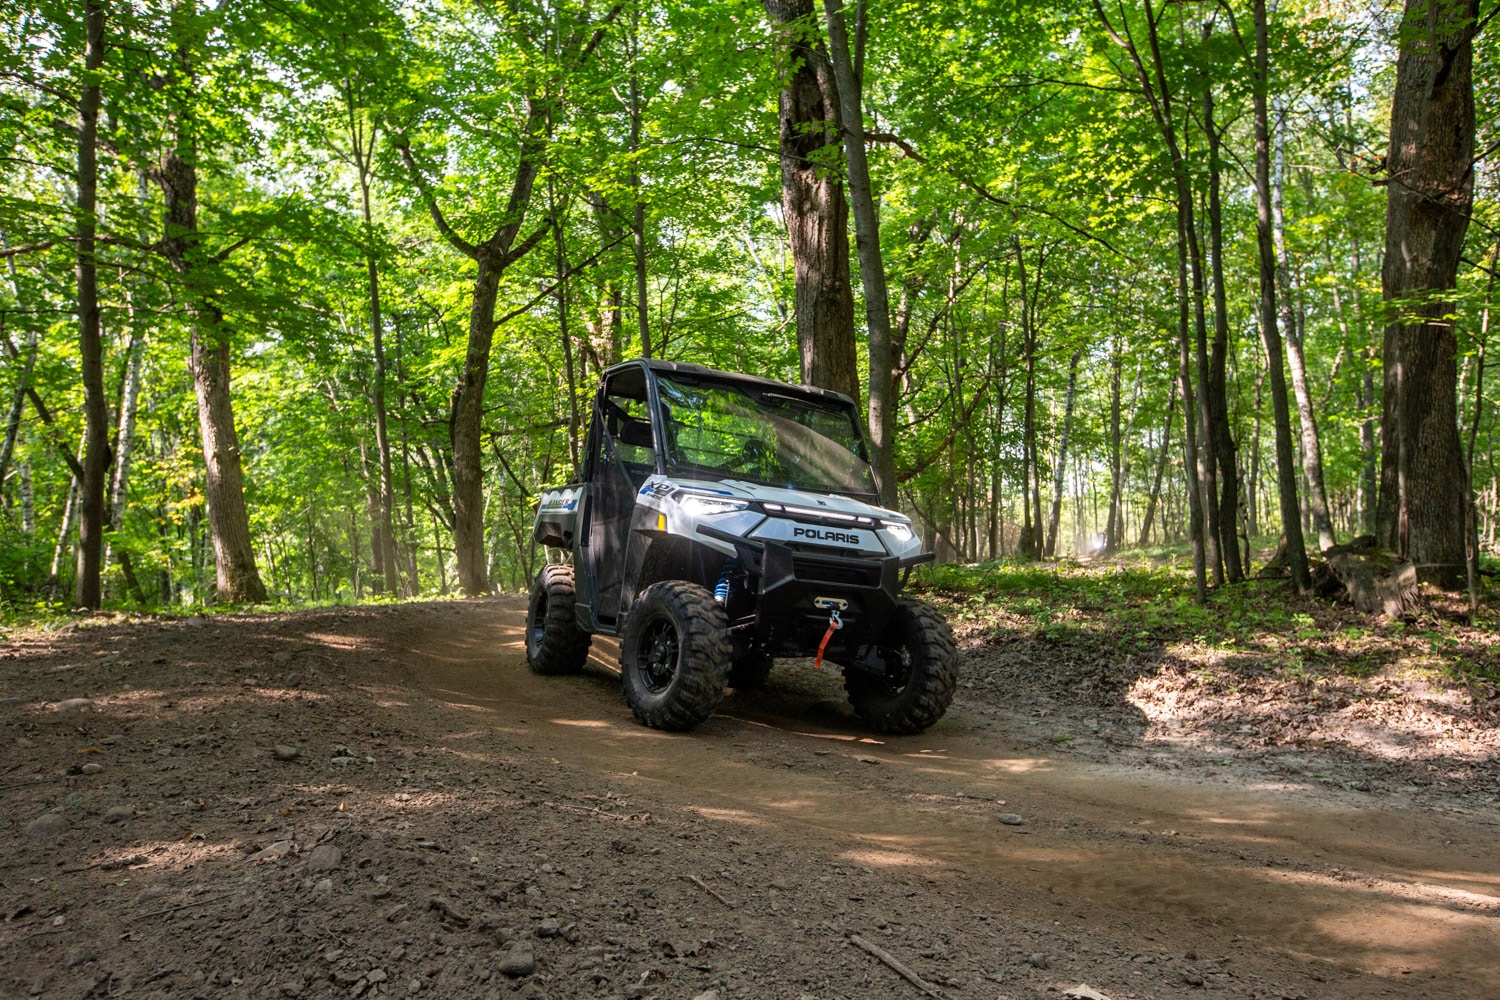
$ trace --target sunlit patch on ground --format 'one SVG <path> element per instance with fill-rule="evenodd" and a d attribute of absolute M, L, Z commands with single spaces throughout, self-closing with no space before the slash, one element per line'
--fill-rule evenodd
<path fill-rule="evenodd" d="M 707 819 L 747 826 L 764 826 L 764 820 L 747 811 L 739 809 L 710 807 L 704 806 L 688 806 L 687 809 Z"/>
<path fill-rule="evenodd" d="M 863 848 L 846 851 L 835 856 L 847 861 L 876 868 L 934 868 L 943 866 L 941 861 L 904 850 L 873 848 Z"/>

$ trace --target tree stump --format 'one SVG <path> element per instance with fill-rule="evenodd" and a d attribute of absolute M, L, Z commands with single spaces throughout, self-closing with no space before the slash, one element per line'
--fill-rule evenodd
<path fill-rule="evenodd" d="M 1355 607 L 1362 612 L 1400 618 L 1415 612 L 1418 595 L 1418 580 L 1415 565 L 1375 546 L 1374 536 L 1361 536 L 1347 545 L 1334 546 L 1325 552 L 1327 575 L 1342 585 Z"/>

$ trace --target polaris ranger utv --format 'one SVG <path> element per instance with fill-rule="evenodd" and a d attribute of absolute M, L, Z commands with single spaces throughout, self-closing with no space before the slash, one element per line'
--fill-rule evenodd
<path fill-rule="evenodd" d="M 537 674 L 570 674 L 582 670 L 593 634 L 619 637 L 623 692 L 638 721 L 661 730 L 689 730 L 709 717 L 728 687 L 763 685 L 776 657 L 814 657 L 840 666 L 854 711 L 877 732 L 916 733 L 934 724 L 950 705 L 956 681 L 956 648 L 946 621 L 928 605 L 899 595 L 913 566 L 929 561 L 906 516 L 875 506 L 876 488 L 854 402 L 840 393 L 652 359 L 624 363 L 606 370 L 593 404 L 582 481 L 543 494 L 534 524 L 536 542 L 571 554 L 571 563 L 550 562 L 538 575 L 531 591 L 526 630 L 527 664 Z"/>

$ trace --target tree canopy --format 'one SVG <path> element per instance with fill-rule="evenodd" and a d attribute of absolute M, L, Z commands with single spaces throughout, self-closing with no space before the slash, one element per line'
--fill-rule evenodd
<path fill-rule="evenodd" d="M 235 4 L 8 1 L 0 24 L 1 260 L 0 602 L 12 610 L 55 604 L 169 606 L 524 589 L 543 561 L 529 534 L 538 493 L 575 475 L 598 373 L 641 354 L 798 381 L 837 331 L 813 325 L 798 255 L 839 254 L 850 277 L 857 384 L 871 415 L 882 486 L 944 561 L 1068 558 L 1140 546 L 1192 546 L 1201 594 L 1261 569 L 1282 535 L 1317 551 L 1367 533 L 1451 586 L 1474 556 L 1500 553 L 1500 451 L 1491 313 L 1500 254 L 1500 78 L 1493 8 L 1467 3 L 1225 2 L 780 2 L 253 0 Z M 799 212 L 840 208 L 850 204 L 820 248 L 798 242 Z M 809 209 L 786 194 L 788 155 L 834 203 Z M 1449 241 L 1440 267 L 1391 272 L 1422 249 L 1428 223 Z M 1441 192 L 1424 149 L 1457 148 Z M 1454 93 L 1413 90 L 1449 59 Z M 822 117 L 791 114 L 799 78 Z M 1456 140 L 1412 130 L 1448 121 Z"/>

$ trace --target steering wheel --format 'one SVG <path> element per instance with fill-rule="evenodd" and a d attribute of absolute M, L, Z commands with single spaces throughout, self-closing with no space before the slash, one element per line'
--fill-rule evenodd
<path fill-rule="evenodd" d="M 726 467 L 736 471 L 752 466 L 764 466 L 770 460 L 774 459 L 774 453 L 770 446 L 763 440 L 755 438 L 748 438 L 742 446 L 738 457 L 730 461 Z"/>

